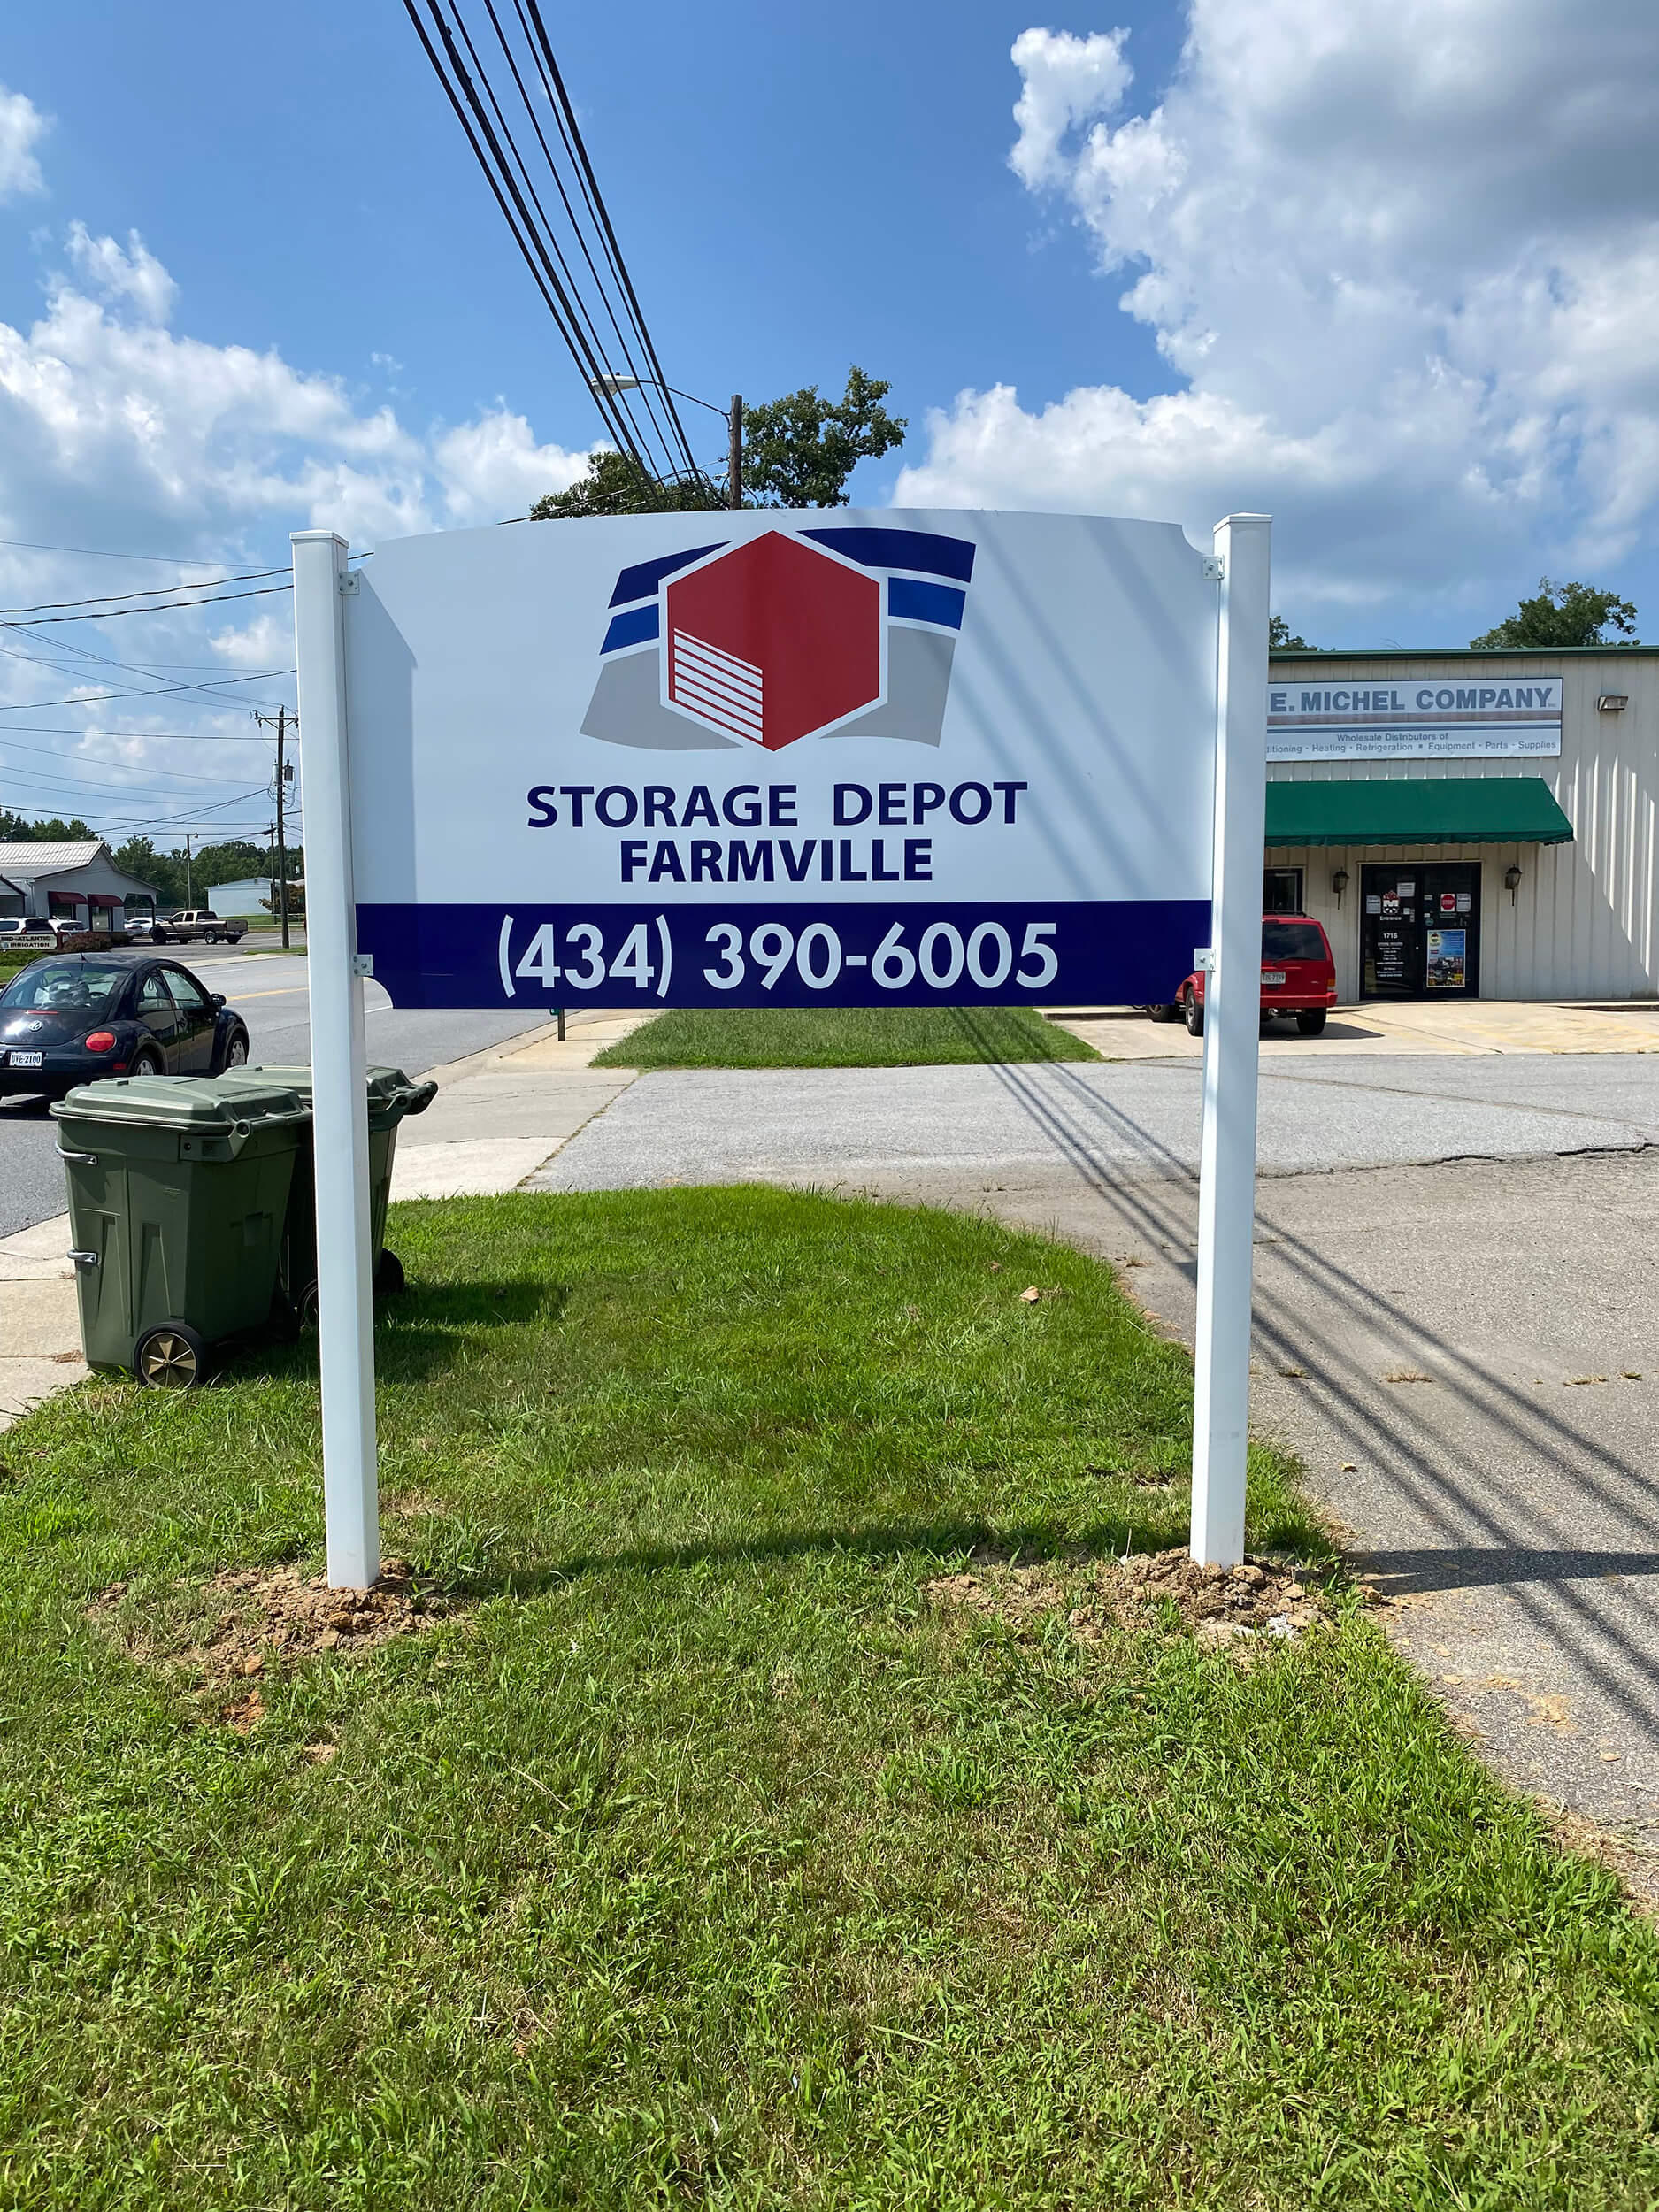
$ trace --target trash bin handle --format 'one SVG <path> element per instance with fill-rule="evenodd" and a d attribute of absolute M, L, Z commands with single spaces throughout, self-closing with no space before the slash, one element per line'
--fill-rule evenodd
<path fill-rule="evenodd" d="M 65 1255 L 71 1263 L 81 1269 L 94 1268 L 100 1264 L 100 1255 L 96 1251 L 89 1250 L 72 1249 Z"/>
<path fill-rule="evenodd" d="M 72 1151 L 58 1148 L 58 1156 L 66 1162 L 96 1167 L 99 1164 L 98 1156 L 93 1153 Z"/>

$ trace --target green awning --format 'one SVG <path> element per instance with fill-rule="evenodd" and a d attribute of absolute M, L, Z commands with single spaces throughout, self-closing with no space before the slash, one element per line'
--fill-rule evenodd
<path fill-rule="evenodd" d="M 1266 789 L 1266 844 L 1271 847 L 1571 842 L 1573 828 L 1541 778 L 1494 777 L 1480 778 L 1270 782 Z"/>

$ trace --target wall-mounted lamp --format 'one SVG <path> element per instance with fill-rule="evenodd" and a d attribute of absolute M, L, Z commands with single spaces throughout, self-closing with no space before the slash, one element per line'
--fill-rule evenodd
<path fill-rule="evenodd" d="M 1348 882 L 1348 872 L 1344 869 L 1338 869 L 1332 874 L 1331 884 L 1340 910 L 1343 895 Z"/>
<path fill-rule="evenodd" d="M 1610 694 L 1599 695 L 1597 701 L 1598 710 L 1604 712 L 1619 712 L 1624 710 L 1628 704 L 1628 695 Z"/>
<path fill-rule="evenodd" d="M 1512 906 L 1517 903 L 1517 892 L 1523 875 L 1523 869 L 1517 864 L 1513 864 L 1506 869 L 1503 880 L 1505 887 L 1511 891 Z"/>

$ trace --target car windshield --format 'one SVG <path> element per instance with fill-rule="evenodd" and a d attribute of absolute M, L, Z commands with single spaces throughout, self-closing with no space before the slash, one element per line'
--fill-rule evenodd
<path fill-rule="evenodd" d="M 1263 958 L 1271 961 L 1302 960 L 1325 962 L 1328 956 L 1323 935 L 1317 925 L 1308 921 L 1269 920 L 1264 922 L 1263 933 Z"/>
<path fill-rule="evenodd" d="M 85 1010 L 92 1014 L 107 1014 L 119 995 L 128 972 L 127 969 L 72 958 L 40 962 L 17 975 L 0 995 L 0 1009 L 56 1011 Z"/>

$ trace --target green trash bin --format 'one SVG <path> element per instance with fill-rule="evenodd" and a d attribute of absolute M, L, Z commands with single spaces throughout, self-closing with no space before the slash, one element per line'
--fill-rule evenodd
<path fill-rule="evenodd" d="M 369 1145 L 371 1236 L 374 1286 L 377 1294 L 391 1294 L 403 1287 L 403 1272 L 396 1255 L 385 1248 L 384 1235 L 398 1127 L 406 1118 L 424 1112 L 437 1093 L 435 1082 L 411 1079 L 396 1067 L 373 1065 L 366 1070 Z M 294 1315 L 303 1320 L 313 1315 L 317 1271 L 314 1170 L 309 1123 L 295 1171 L 280 1271 L 282 1292 Z M 291 1089 L 309 1110 L 312 1102 L 312 1071 L 309 1066 L 261 1066 L 241 1069 L 225 1080 L 260 1086 L 274 1084 Z"/>
<path fill-rule="evenodd" d="M 250 1085 L 238 1070 L 237 1079 L 154 1077 L 107 1079 L 78 1087 L 51 1108 L 65 1165 L 84 1353 L 94 1368 L 128 1369 L 147 1386 L 189 1387 L 204 1379 L 211 1346 L 265 1324 L 273 1313 L 296 1165 L 310 1124 L 309 1107 L 292 1087 L 279 1082 Z"/>

